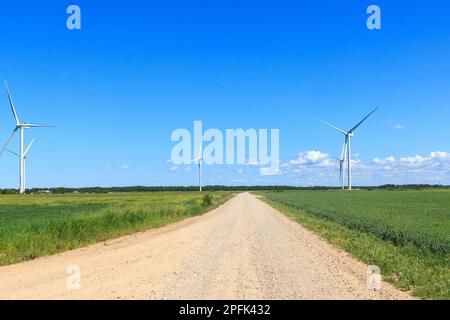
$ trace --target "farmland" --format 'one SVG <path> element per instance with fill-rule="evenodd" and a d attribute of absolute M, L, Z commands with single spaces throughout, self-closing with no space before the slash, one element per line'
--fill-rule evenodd
<path fill-rule="evenodd" d="M 450 192 L 442 190 L 440 191 L 370 191 L 350 192 L 328 191 L 306 191 L 262 192 L 268 202 L 284 212 L 289 216 L 317 233 L 329 241 L 356 256 L 366 263 L 380 266 L 383 274 L 387 280 L 421 297 L 450 298 Z"/>
<path fill-rule="evenodd" d="M 46 195 L 6 195 L 0 196 L 0 266 L 23 261 L 79 247 L 147 229 L 161 226 L 204 213 L 231 197 L 232 193 L 228 192 L 212 192 L 212 202 L 195 192 L 142 192 L 140 193 L 83 194 Z"/>

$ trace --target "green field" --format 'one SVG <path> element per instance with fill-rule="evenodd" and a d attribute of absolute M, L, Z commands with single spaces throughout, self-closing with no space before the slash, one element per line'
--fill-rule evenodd
<path fill-rule="evenodd" d="M 323 237 L 361 259 L 366 263 L 380 266 L 383 274 L 387 280 L 421 297 L 450 299 L 450 191 L 440 191 L 358 191 L 352 192 L 330 191 L 304 191 L 262 192 L 268 202 Z"/>
<path fill-rule="evenodd" d="M 140 193 L 83 194 L 47 195 L 0 195 L 0 265 L 4 265 L 24 261 L 124 235 L 138 231 L 161 226 L 206 212 L 232 196 L 231 192 L 211 192 L 212 198 L 211 204 L 196 192 L 162 192 L 152 193 L 142 192 Z"/>

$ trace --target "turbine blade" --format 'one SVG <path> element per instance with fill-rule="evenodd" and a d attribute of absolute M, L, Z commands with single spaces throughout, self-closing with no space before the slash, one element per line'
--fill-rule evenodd
<path fill-rule="evenodd" d="M 347 136 L 344 141 L 344 142 L 341 153 L 341 160 L 345 160 L 345 153 L 347 141 Z"/>
<path fill-rule="evenodd" d="M 8 97 L 11 109 L 17 125 L 20 123 L 18 116 L 16 112 L 15 108 L 10 91 L 6 80 L 4 80 L 5 85 L 7 92 Z"/>
<path fill-rule="evenodd" d="M 366 120 L 375 112 L 380 108 L 378 107 L 376 108 L 365 117 L 357 124 L 351 129 L 350 128 L 349 132 L 353 132 L 355 130 Z"/>
<path fill-rule="evenodd" d="M 41 124 L 25 123 L 27 124 L 23 124 L 26 126 L 32 128 L 30 127 L 41 128 L 52 128 L 56 127 L 53 125 Z"/>
<path fill-rule="evenodd" d="M 24 153 L 24 157 L 27 157 L 29 151 L 35 140 L 36 139 L 33 139 L 27 148 Z"/>
<path fill-rule="evenodd" d="M 348 135 L 346 134 L 348 133 L 343 130 L 329 123 L 322 120 L 318 120 L 321 122 L 326 125 L 331 127 L 332 128 L 333 128 L 338 131 L 344 134 L 344 135 Z"/>
<path fill-rule="evenodd" d="M 12 133 L 10 136 L 8 140 L 0 152 L 0 155 L 2 155 L 12 141 L 16 133 L 18 128 L 16 128 Z"/>
<path fill-rule="evenodd" d="M 6 151 L 7 151 L 14 155 L 18 157 L 20 157 L 19 154 L 18 154 L 15 152 L 9 149 L 6 149 Z"/>

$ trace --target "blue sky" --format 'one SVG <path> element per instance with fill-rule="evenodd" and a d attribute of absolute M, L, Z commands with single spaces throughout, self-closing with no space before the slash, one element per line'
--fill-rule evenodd
<path fill-rule="evenodd" d="M 339 155 L 343 137 L 316 120 L 320 118 L 347 129 L 375 107 L 381 108 L 358 132 L 351 146 L 356 160 L 354 184 L 361 185 L 392 183 L 450 183 L 450 128 L 450 30 L 448 1 L 98 1 L 18 1 L 3 3 L 0 15 L 0 77 L 8 79 L 19 115 L 24 121 L 53 123 L 57 128 L 26 131 L 26 139 L 37 138 L 27 163 L 27 187 L 62 186 L 191 185 L 196 183 L 196 168 L 176 167 L 167 161 L 174 143 L 170 141 L 171 132 L 179 127 L 192 130 L 193 120 L 202 120 L 205 128 L 279 128 L 280 133 L 281 174 L 269 177 L 260 176 L 258 169 L 250 166 L 205 166 L 205 184 L 250 184 L 337 185 L 338 170 L 331 157 Z M 18 160 L 6 152 L 0 158 L 0 187 L 16 187 L 18 178 Z M 0 89 L 0 141 L 6 141 L 14 124 L 5 91 Z M 382 14 L 382 30 L 371 31 L 366 28 L 366 8 L 371 4 L 380 5 Z M 66 8 L 71 4 L 80 5 L 82 18 L 82 30 L 66 29 Z"/>

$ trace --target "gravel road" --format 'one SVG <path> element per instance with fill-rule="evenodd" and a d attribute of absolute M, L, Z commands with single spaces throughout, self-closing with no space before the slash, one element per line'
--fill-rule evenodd
<path fill-rule="evenodd" d="M 161 228 L 147 231 L 64 253 L 23 263 L 0 268 L 0 299 L 43 299 L 411 299 L 409 295 L 383 282 L 380 290 L 376 291 L 367 289 L 367 266 L 323 241 L 300 225 L 294 222 L 249 193 L 241 193 L 220 207 L 205 215 L 189 219 Z M 78 277 L 67 273 L 68 266 L 78 266 L 80 271 L 80 289 L 74 289 Z M 70 283 L 73 289 L 68 290 L 68 278 Z"/>

